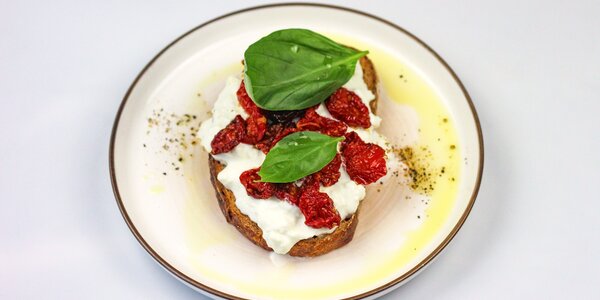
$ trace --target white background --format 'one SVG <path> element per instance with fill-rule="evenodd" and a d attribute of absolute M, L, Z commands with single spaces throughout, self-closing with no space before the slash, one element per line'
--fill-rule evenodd
<path fill-rule="evenodd" d="M 483 126 L 486 153 L 483 183 L 475 207 L 462 230 L 438 260 L 411 282 L 385 297 L 389 299 L 520 299 L 600 298 L 600 193 L 596 189 L 600 183 L 600 1 L 333 1 L 380 16 L 410 30 L 435 49 L 456 71 L 473 98 Z M 114 115 L 125 91 L 143 66 L 162 48 L 184 32 L 216 16 L 265 1 L 215 1 L 210 4 L 199 1 L 20 1 L 0 0 L 0 138 L 0 299 L 195 299 L 203 298 L 162 270 L 142 248 L 128 230 L 115 204 L 108 176 L 108 142 Z"/>

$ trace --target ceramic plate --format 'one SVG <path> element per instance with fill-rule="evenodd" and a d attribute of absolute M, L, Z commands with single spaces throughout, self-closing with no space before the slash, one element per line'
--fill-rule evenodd
<path fill-rule="evenodd" d="M 322 5 L 285 4 L 258 7 L 231 13 L 198 26 L 169 45 L 150 62 L 132 84 L 123 101 L 116 118 L 110 146 L 110 172 L 117 202 L 127 224 L 141 244 L 165 269 L 190 286 L 209 296 L 239 299 L 312 299 L 367 298 L 379 296 L 404 283 L 421 270 L 446 246 L 462 225 L 474 202 L 480 181 L 483 158 L 481 131 L 473 105 L 465 89 L 451 69 L 433 50 L 407 31 L 380 18 L 348 9 Z M 251 43 L 273 31 L 286 28 L 307 28 L 326 35 L 339 42 L 360 49 L 368 49 L 378 75 L 380 95 L 378 113 L 383 119 L 380 130 L 395 145 L 406 166 L 382 185 L 369 186 L 361 208 L 360 221 L 353 241 L 340 249 L 316 258 L 301 259 L 272 254 L 255 246 L 228 224 L 219 209 L 207 167 L 207 154 L 200 146 L 196 134 L 199 123 L 208 117 L 211 106 L 228 76 L 239 76 L 244 51 Z M 417 178 L 407 177 L 408 168 Z"/>

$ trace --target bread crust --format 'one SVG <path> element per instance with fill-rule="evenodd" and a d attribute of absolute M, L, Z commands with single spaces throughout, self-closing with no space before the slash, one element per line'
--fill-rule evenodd
<path fill-rule="evenodd" d="M 236 227 L 239 232 L 256 245 L 266 250 L 272 251 L 265 241 L 262 237 L 262 231 L 257 224 L 239 210 L 235 203 L 235 195 L 228 189 L 217 179 L 217 175 L 222 171 L 225 166 L 215 159 L 209 153 L 208 157 L 211 181 L 215 190 L 219 206 L 228 223 Z M 341 221 L 340 225 L 331 233 L 318 236 L 302 240 L 296 243 L 287 254 L 292 256 L 303 257 L 312 257 L 322 255 L 345 245 L 351 241 L 358 223 L 358 216 L 360 209 L 360 203 L 357 211 L 350 217 Z M 367 86 L 376 97 L 370 103 L 371 110 L 375 113 L 377 107 L 378 93 L 376 88 L 377 78 L 372 62 L 365 56 L 360 59 L 359 62 L 363 71 L 363 78 Z"/>

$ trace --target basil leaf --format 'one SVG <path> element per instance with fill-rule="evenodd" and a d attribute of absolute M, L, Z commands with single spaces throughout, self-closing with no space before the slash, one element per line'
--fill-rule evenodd
<path fill-rule="evenodd" d="M 292 182 L 319 171 L 332 161 L 337 153 L 337 143 L 345 138 L 341 137 L 332 137 L 319 133 L 308 131 L 303 131 L 288 135 L 279 141 L 268 153 L 258 173 L 262 182 L 284 183 L 288 182 Z"/>
<path fill-rule="evenodd" d="M 354 73 L 358 59 L 368 53 L 368 51 L 358 51 L 341 45 L 321 35 L 307 29 L 286 29 L 274 32 L 254 43 L 244 53 L 245 65 L 245 74 L 244 79 L 247 92 L 259 107 L 269 110 L 298 110 L 307 108 L 322 102 L 351 78 Z"/>

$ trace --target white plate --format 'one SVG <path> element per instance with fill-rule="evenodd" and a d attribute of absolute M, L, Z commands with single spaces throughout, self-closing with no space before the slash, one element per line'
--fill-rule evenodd
<path fill-rule="evenodd" d="M 467 92 L 447 64 L 425 44 L 400 27 L 368 14 L 343 8 L 309 4 L 285 4 L 258 7 L 231 13 L 203 24 L 180 37 L 157 55 L 138 76 L 123 100 L 114 125 L 110 149 L 111 178 L 117 202 L 126 222 L 143 247 L 166 269 L 179 279 L 207 295 L 226 298 L 299 299 L 367 298 L 381 295 L 404 283 L 431 261 L 451 240 L 465 220 L 474 202 L 481 178 L 483 155 L 481 132 L 475 111 Z M 370 56 L 381 79 L 379 113 L 383 119 L 381 131 L 393 141 L 402 145 L 426 146 L 435 157 L 436 170 L 447 162 L 446 173 L 440 173 L 436 192 L 429 199 L 393 182 L 380 187 L 371 187 L 365 200 L 354 240 L 346 246 L 321 257 L 306 259 L 275 256 L 253 245 L 226 222 L 218 207 L 207 169 L 207 154 L 196 143 L 192 134 L 211 106 L 227 75 L 239 74 L 243 52 L 250 43 L 275 30 L 292 27 L 307 28 L 322 33 L 351 46 L 371 50 Z M 450 145 L 453 151 L 442 150 Z"/>

